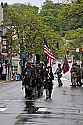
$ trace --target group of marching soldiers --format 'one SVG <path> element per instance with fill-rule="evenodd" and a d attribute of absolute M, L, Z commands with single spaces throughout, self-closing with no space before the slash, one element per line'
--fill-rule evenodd
<path fill-rule="evenodd" d="M 52 80 L 54 80 L 54 77 L 52 72 L 52 68 L 53 67 L 49 66 L 48 67 L 42 63 L 33 64 L 28 62 L 25 68 L 22 73 L 22 89 L 25 88 L 25 98 L 32 99 L 36 98 L 34 97 L 38 97 L 38 98 L 42 96 L 44 88 L 46 91 L 46 99 L 51 99 L 51 97 L 53 86 Z M 83 77 L 83 70 L 81 70 L 80 66 L 78 64 L 74 63 L 73 64 L 71 70 L 71 80 L 72 86 L 76 87 L 77 86 L 81 86 L 83 85 L 82 81 Z M 55 73 L 56 75 L 57 73 L 57 78 L 59 86 L 59 87 L 63 85 L 61 79 L 60 79 L 62 76 L 61 64 L 58 64 L 58 67 Z"/>
<path fill-rule="evenodd" d="M 34 97 L 38 97 L 38 98 L 42 96 L 43 92 L 43 89 L 46 89 L 46 99 L 51 98 L 51 95 L 53 87 L 52 80 L 54 79 L 52 71 L 52 69 L 49 65 L 49 67 L 47 67 L 43 64 L 42 63 L 36 64 L 27 63 L 26 67 L 22 73 L 22 89 L 25 88 L 25 98 L 32 99 L 36 98 Z"/>

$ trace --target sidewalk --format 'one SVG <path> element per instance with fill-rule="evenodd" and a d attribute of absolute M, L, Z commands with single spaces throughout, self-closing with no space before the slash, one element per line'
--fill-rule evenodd
<path fill-rule="evenodd" d="M 0 84 L 4 83 L 13 82 L 13 80 L 0 80 Z"/>

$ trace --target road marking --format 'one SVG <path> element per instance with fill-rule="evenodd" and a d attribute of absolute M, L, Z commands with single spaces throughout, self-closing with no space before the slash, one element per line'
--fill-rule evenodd
<path fill-rule="evenodd" d="M 38 111 L 43 112 L 47 111 L 47 108 L 44 108 L 42 107 L 38 109 Z"/>
<path fill-rule="evenodd" d="M 6 110 L 8 108 L 4 107 L 0 107 L 0 112 L 2 112 Z"/>

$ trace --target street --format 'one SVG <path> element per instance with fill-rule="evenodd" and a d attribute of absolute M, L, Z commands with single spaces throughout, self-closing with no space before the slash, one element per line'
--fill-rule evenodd
<path fill-rule="evenodd" d="M 77 87 L 79 88 L 71 88 L 70 83 L 71 85 L 70 81 L 67 80 L 65 76 L 63 79 L 62 77 L 63 85 L 62 87 L 58 87 L 56 77 L 55 80 L 53 82 L 54 84 L 52 98 L 52 100 L 45 100 L 45 90 L 43 95 L 44 96 L 40 98 L 35 100 L 25 100 L 23 93 L 21 89 L 21 83 L 20 81 L 0 84 L 0 124 L 3 125 L 34 125 L 32 124 L 37 125 L 83 125 L 83 88 Z"/>
<path fill-rule="evenodd" d="M 6 0 L 0 1 L 0 125 L 83 125 L 83 0 L 27 0 L 29 1 L 21 0 Z"/>

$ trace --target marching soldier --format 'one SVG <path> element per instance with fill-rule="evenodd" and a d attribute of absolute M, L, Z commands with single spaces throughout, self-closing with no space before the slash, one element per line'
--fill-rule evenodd
<path fill-rule="evenodd" d="M 57 74 L 58 84 L 59 88 L 60 87 L 63 85 L 61 80 L 62 74 L 61 64 L 58 64 L 58 68 L 56 70 L 55 74 Z"/>
<path fill-rule="evenodd" d="M 45 73 L 45 83 L 44 87 L 46 90 L 46 99 L 51 99 L 51 97 L 53 86 L 52 79 L 53 81 L 54 77 L 53 75 L 51 66 L 48 66 Z"/>
<path fill-rule="evenodd" d="M 38 97 L 39 97 L 43 94 L 42 90 L 43 84 L 43 70 L 41 65 L 39 64 L 37 64 L 36 67 L 36 86 L 37 84 Z"/>
<path fill-rule="evenodd" d="M 25 88 L 25 98 L 28 98 L 26 97 L 31 98 L 32 94 L 32 70 L 31 63 L 27 63 L 27 65 L 22 74 L 23 76 L 23 78 L 22 87 L 23 85 L 22 90 L 23 88 L 24 86 Z"/>

